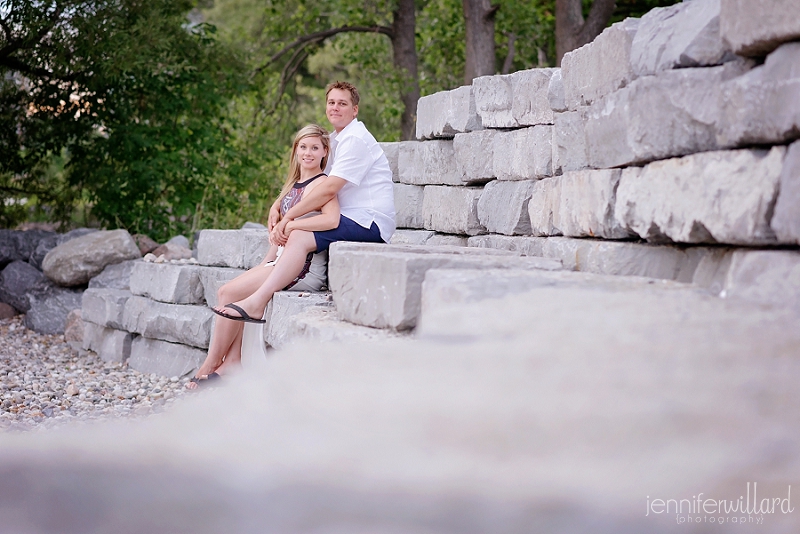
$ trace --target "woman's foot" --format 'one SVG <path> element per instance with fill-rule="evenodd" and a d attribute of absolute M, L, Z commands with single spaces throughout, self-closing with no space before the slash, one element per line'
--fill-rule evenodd
<path fill-rule="evenodd" d="M 247 298 L 240 301 L 223 305 L 219 304 L 211 309 L 217 314 L 230 319 L 235 320 L 261 323 L 265 322 L 262 318 L 264 314 L 264 308 L 258 309 L 257 305 L 254 306 Z"/>
<path fill-rule="evenodd" d="M 221 375 L 215 372 L 211 372 L 213 373 L 206 375 L 202 375 L 194 377 L 186 384 L 186 388 L 190 390 L 198 389 L 213 385 L 218 382 L 221 377 Z"/>

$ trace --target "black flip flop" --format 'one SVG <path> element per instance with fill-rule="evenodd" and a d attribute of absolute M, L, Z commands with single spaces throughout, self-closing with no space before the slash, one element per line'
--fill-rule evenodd
<path fill-rule="evenodd" d="M 245 322 L 262 324 L 266 323 L 266 320 L 260 319 L 256 319 L 252 317 L 243 309 L 237 305 L 232 303 L 224 305 L 224 307 L 232 309 L 240 314 L 240 316 L 232 316 L 222 312 L 212 307 L 211 310 L 215 313 L 219 315 L 228 319 Z"/>
<path fill-rule="evenodd" d="M 201 389 L 205 387 L 212 386 L 221 378 L 221 375 L 215 372 L 213 372 L 204 378 L 198 377 L 194 377 L 190 379 L 190 382 L 194 383 L 198 386 L 197 389 Z"/>

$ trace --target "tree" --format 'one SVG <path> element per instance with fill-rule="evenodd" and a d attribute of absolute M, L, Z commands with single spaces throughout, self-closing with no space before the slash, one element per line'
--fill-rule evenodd
<path fill-rule="evenodd" d="M 555 27 L 556 49 L 556 61 L 559 66 L 564 54 L 592 41 L 595 37 L 601 33 L 608 23 L 615 10 L 615 0 L 593 0 L 588 16 L 584 19 L 582 0 L 555 0 L 555 10 L 556 14 Z"/>
<path fill-rule="evenodd" d="M 193 4 L 188 1 L 154 0 L 57 0 L 42 2 L 11 2 L 0 0 L 0 112 L 4 126 L 0 132 L 0 188 L 7 197 L 32 197 L 58 211 L 56 215 L 67 219 L 76 201 L 88 202 L 95 217 L 106 225 L 147 232 L 158 238 L 190 230 L 198 203 L 215 177 L 243 163 L 227 143 L 226 103 L 239 86 L 238 59 L 214 40 L 212 26 L 189 24 L 185 16 Z M 64 157 L 65 170 L 57 180 L 46 172 L 54 158 Z"/>
<path fill-rule="evenodd" d="M 489 0 L 463 0 L 463 8 L 466 30 L 465 34 L 466 46 L 466 57 L 464 75 L 464 84 L 471 84 L 473 79 L 480 76 L 496 74 L 495 39 L 495 26 L 494 21 L 499 5 L 491 5 Z"/>

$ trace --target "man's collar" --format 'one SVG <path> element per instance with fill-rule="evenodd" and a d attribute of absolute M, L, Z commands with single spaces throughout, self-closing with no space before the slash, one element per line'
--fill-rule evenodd
<path fill-rule="evenodd" d="M 353 131 L 358 126 L 353 126 L 359 122 L 356 116 L 345 128 L 343 128 L 341 132 L 334 131 L 330 136 L 331 140 L 335 140 L 340 138 L 341 136 L 345 134 Z"/>

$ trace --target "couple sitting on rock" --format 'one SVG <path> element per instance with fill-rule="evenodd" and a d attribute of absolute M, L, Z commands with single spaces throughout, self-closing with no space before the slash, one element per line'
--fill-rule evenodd
<path fill-rule="evenodd" d="M 321 127 L 310 124 L 299 131 L 293 143 L 288 178 L 278 198 L 269 210 L 268 225 L 271 248 L 261 263 L 221 287 L 218 292 L 218 305 L 212 310 L 223 318 L 216 321 L 207 358 L 187 387 L 193 389 L 223 374 L 240 364 L 244 321 L 263 323 L 265 308 L 275 292 L 285 289 L 318 290 L 325 284 L 328 246 L 333 242 L 346 241 L 388 243 L 395 229 L 395 215 L 392 176 L 388 161 L 381 148 L 363 124 L 357 120 L 359 97 L 357 89 L 346 81 L 329 84 L 326 93 L 326 116 L 336 131 L 330 135 Z"/>

